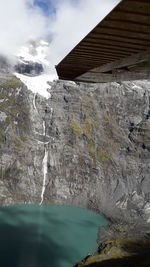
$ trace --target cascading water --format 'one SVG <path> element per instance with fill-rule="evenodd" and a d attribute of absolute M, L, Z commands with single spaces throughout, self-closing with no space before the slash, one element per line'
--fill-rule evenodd
<path fill-rule="evenodd" d="M 44 119 L 43 121 L 43 136 L 47 135 L 46 134 L 46 127 Z"/>
<path fill-rule="evenodd" d="M 36 93 L 34 93 L 33 102 L 33 106 L 35 110 L 37 110 L 36 105 Z"/>
<path fill-rule="evenodd" d="M 41 200 L 40 205 L 42 205 L 44 197 L 44 196 L 46 185 L 47 170 L 47 166 L 48 156 L 48 151 L 46 147 L 46 146 L 45 144 L 44 156 L 42 164 L 43 164 L 43 177 L 44 175 L 43 182 L 42 191 L 41 196 Z"/>
<path fill-rule="evenodd" d="M 46 186 L 46 182 L 48 167 L 47 169 L 48 163 L 48 150 L 47 145 L 49 144 L 49 140 L 48 142 L 41 141 L 39 140 L 35 140 L 40 144 L 44 144 L 44 155 L 42 163 L 43 180 L 42 190 L 41 195 L 41 200 L 39 204 L 40 205 L 42 205 L 44 199 L 44 195 Z M 43 131 L 41 135 L 45 138 L 46 134 L 46 123 L 44 119 L 43 120 L 43 124 L 42 122 L 43 127 Z M 36 94 L 35 92 L 33 99 L 33 105 L 34 109 L 38 112 L 36 105 Z M 34 133 L 38 134 L 40 133 L 36 132 Z"/>

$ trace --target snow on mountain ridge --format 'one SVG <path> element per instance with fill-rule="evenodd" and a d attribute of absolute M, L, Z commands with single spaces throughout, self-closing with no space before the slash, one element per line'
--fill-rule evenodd
<path fill-rule="evenodd" d="M 20 74 L 16 72 L 14 73 L 16 77 L 18 77 L 28 88 L 28 89 L 45 97 L 48 98 L 50 97 L 50 93 L 46 90 L 50 88 L 50 84 L 49 86 L 48 81 L 52 81 L 55 79 L 57 79 L 57 75 L 54 67 L 52 68 L 47 58 L 48 50 L 49 48 L 50 50 L 50 45 L 47 41 L 42 40 L 38 43 L 37 43 L 33 41 L 31 42 L 26 46 L 21 47 L 20 51 L 17 56 L 20 62 L 26 64 L 30 62 L 36 62 L 42 64 L 44 71 L 43 73 L 35 77 L 31 77 L 23 74 Z"/>

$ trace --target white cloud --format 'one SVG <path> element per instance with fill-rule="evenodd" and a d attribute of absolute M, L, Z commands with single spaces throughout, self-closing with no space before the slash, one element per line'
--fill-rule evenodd
<path fill-rule="evenodd" d="M 29 39 L 35 39 L 45 34 L 45 28 L 47 28 L 47 21 L 42 12 L 39 8 L 35 7 L 33 9 L 33 0 L 0 0 L 0 53 L 4 54 L 8 56 L 15 54 L 18 51 L 19 47 L 26 43 Z"/>

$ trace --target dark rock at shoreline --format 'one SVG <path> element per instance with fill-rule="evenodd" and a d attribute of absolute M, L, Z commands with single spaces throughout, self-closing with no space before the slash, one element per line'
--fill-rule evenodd
<path fill-rule="evenodd" d="M 123 267 L 149 267 L 150 265 L 150 238 L 149 234 L 148 234 L 143 237 L 139 238 L 135 238 L 131 237 L 121 239 L 111 240 L 101 243 L 101 244 L 98 249 L 97 253 L 87 257 L 79 263 L 74 266 L 79 267 L 85 266 L 90 267 Z"/>

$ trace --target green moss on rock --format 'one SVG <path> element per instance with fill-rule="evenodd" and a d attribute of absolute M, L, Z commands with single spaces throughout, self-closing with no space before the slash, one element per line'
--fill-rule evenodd
<path fill-rule="evenodd" d="M 73 130 L 75 134 L 79 136 L 83 134 L 83 131 L 80 125 L 77 124 L 77 122 L 73 121 L 70 123 L 70 126 Z"/>
<path fill-rule="evenodd" d="M 91 139 L 88 141 L 87 148 L 88 154 L 89 154 L 91 158 L 95 161 L 96 159 L 96 150 L 94 141 Z"/>
<path fill-rule="evenodd" d="M 5 121 L 1 121 L 0 124 L 0 128 L 5 132 L 6 128 L 11 124 L 14 129 L 14 121 L 16 124 L 15 128 L 18 128 L 19 133 L 20 137 L 24 135 L 24 133 L 28 135 L 29 129 L 30 129 L 29 120 L 29 106 L 26 100 L 25 95 L 23 89 L 24 85 L 20 80 L 15 77 L 10 77 L 12 78 L 2 79 L 0 81 L 0 89 L 1 99 L 3 99 L 0 106 L 0 111 L 5 113 L 7 117 L 6 117 Z M 0 139 L 3 139 L 3 133 L 0 133 Z M 21 141 L 25 142 L 24 137 Z"/>
<path fill-rule="evenodd" d="M 97 152 L 98 161 L 102 163 L 104 165 L 108 165 L 110 159 L 109 154 L 104 150 L 105 149 L 99 146 Z"/>
<path fill-rule="evenodd" d="M 15 77 L 11 77 L 13 78 L 5 79 L 1 80 L 0 83 L 0 88 L 7 89 L 13 88 L 13 89 L 21 87 L 23 84 L 21 81 L 22 80 L 20 80 Z"/>
<path fill-rule="evenodd" d="M 27 136 L 21 135 L 20 138 L 22 142 L 27 142 L 28 140 Z"/>
<path fill-rule="evenodd" d="M 88 119 L 84 119 L 81 125 L 79 124 L 75 121 L 71 121 L 70 126 L 73 130 L 75 134 L 79 136 L 84 134 L 84 135 L 88 136 L 92 134 L 94 131 L 98 129 L 98 124 L 91 118 L 86 118 Z"/>

